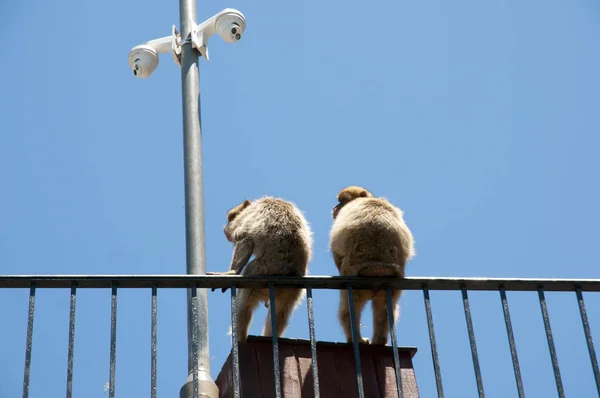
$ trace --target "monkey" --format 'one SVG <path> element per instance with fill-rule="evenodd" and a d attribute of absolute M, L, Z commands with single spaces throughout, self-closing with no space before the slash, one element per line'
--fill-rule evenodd
<path fill-rule="evenodd" d="M 227 213 L 227 223 L 223 230 L 227 240 L 235 245 L 229 270 L 225 272 L 206 272 L 210 275 L 238 275 L 251 276 L 262 275 L 305 276 L 308 271 L 308 265 L 312 256 L 312 232 L 308 223 L 301 211 L 292 203 L 283 199 L 266 196 L 253 201 L 245 200 Z M 268 308 L 271 304 L 269 298 L 269 289 L 253 289 L 245 288 L 239 290 L 237 320 L 239 342 L 246 342 L 254 311 L 261 302 Z M 287 327 L 291 314 L 303 298 L 305 289 L 287 288 L 275 289 L 275 301 L 277 334 L 280 338 Z M 272 336 L 271 314 L 270 310 L 266 318 L 262 334 L 268 337 Z M 253 254 L 255 259 L 250 260 Z"/>
<path fill-rule="evenodd" d="M 339 203 L 332 209 L 333 224 L 331 229 L 329 246 L 336 266 L 341 276 L 404 277 L 405 263 L 415 255 L 414 240 L 412 233 L 404 221 L 404 212 L 384 198 L 377 198 L 365 188 L 357 186 L 349 186 L 339 192 L 337 198 Z M 354 290 L 353 294 L 356 314 L 356 327 L 359 343 L 384 345 L 388 342 L 389 326 L 386 295 L 386 290 Z M 347 289 L 340 290 L 339 320 L 348 343 L 352 338 Z M 362 338 L 359 330 L 361 312 L 369 299 L 371 301 L 373 313 L 373 339 Z M 392 290 L 393 322 L 395 323 L 399 314 L 398 304 L 402 290 Z"/>

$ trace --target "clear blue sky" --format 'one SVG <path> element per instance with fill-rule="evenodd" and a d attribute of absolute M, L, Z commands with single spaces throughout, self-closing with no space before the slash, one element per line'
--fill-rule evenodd
<path fill-rule="evenodd" d="M 211 62 L 201 61 L 208 270 L 227 270 L 232 248 L 222 233 L 226 210 L 247 198 L 274 195 L 294 201 L 305 213 L 315 232 L 312 275 L 332 275 L 336 270 L 327 247 L 332 208 L 338 190 L 349 184 L 363 185 L 404 209 L 416 239 L 418 255 L 407 267 L 408 276 L 555 277 L 598 278 L 597 240 L 600 223 L 598 178 L 600 137 L 600 6 L 591 0 L 381 1 L 221 2 L 202 0 L 197 7 L 200 21 L 227 7 L 240 8 L 249 20 L 244 40 L 232 46 L 213 36 L 210 44 Z M 185 273 L 182 131 L 179 69 L 166 54 L 150 80 L 135 79 L 127 65 L 128 50 L 139 43 L 170 34 L 171 24 L 179 25 L 178 2 L 146 0 L 65 1 L 56 2 L 7 0 L 0 5 L 2 59 L 0 101 L 0 274 L 178 274 Z M 39 290 L 37 298 L 30 397 L 63 397 L 66 380 L 68 291 Z M 109 375 L 110 291 L 78 291 L 74 395 L 101 398 Z M 118 397 L 147 397 L 150 389 L 150 291 L 119 291 L 116 392 Z M 476 390 L 460 292 L 433 292 L 432 299 L 446 397 L 475 398 Z M 470 293 L 487 397 L 514 397 L 516 392 L 498 293 Z M 536 293 L 510 294 L 509 298 L 527 397 L 557 396 Z M 548 294 L 548 303 L 567 397 L 595 397 L 595 388 L 574 294 Z M 159 291 L 159 396 L 175 397 L 186 376 L 185 291 Z M 0 291 L 0 397 L 21 396 L 28 292 Z M 420 348 L 414 360 L 422 398 L 434 397 L 435 387 L 421 292 L 407 292 L 403 298 L 398 343 Z M 212 374 L 216 377 L 229 350 L 229 296 L 217 292 L 209 295 Z M 336 320 L 338 292 L 315 292 L 317 339 L 340 342 L 343 334 Z M 306 306 L 300 306 L 285 336 L 307 339 Z M 587 294 L 592 331 L 600 341 L 600 298 Z M 256 316 L 251 332 L 260 333 L 265 313 L 264 307 Z M 364 334 L 371 335 L 370 310 L 366 308 Z"/>

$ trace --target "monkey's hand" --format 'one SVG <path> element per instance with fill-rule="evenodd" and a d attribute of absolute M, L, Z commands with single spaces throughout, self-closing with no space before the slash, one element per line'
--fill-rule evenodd
<path fill-rule="evenodd" d="M 222 272 L 206 272 L 206 275 L 235 275 L 238 273 L 234 270 L 228 270 L 230 271 Z"/>
<path fill-rule="evenodd" d="M 230 271 L 222 272 L 206 272 L 206 275 L 219 275 L 224 276 L 233 275 L 237 275 L 237 271 L 235 270 L 228 270 Z M 226 287 L 221 289 L 223 293 L 227 291 L 229 289 Z M 216 288 L 211 288 L 211 291 L 215 292 Z"/>

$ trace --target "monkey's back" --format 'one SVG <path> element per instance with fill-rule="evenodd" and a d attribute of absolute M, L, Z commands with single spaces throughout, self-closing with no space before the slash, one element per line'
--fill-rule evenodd
<path fill-rule="evenodd" d="M 242 214 L 241 224 L 246 224 L 242 226 L 253 239 L 255 247 L 254 252 L 255 258 L 259 266 L 270 268 L 286 266 L 292 268 L 294 274 L 301 275 L 306 274 L 307 266 L 312 254 L 312 244 L 310 228 L 306 219 L 296 206 L 290 202 L 279 198 L 265 197 L 253 202 Z M 263 273 L 280 274 L 278 269 L 265 269 Z"/>
<path fill-rule="evenodd" d="M 340 274 L 345 275 L 356 275 L 360 269 L 369 263 L 381 263 L 396 264 L 403 269 L 407 260 L 414 255 L 414 246 L 413 237 L 404 220 L 402 211 L 384 199 L 376 198 L 358 198 L 346 204 L 339 212 L 333 225 L 330 236 L 330 246 L 334 254 L 338 254 L 344 258 Z"/>

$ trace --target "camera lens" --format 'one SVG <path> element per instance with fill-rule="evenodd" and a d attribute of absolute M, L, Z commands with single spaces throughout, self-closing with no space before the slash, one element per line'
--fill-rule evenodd
<path fill-rule="evenodd" d="M 236 34 L 237 33 L 237 29 L 236 28 L 232 28 L 231 31 L 232 34 Z"/>
<path fill-rule="evenodd" d="M 236 40 L 240 40 L 241 36 L 239 33 L 235 35 Z"/>

